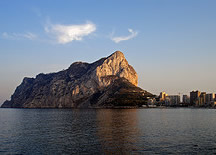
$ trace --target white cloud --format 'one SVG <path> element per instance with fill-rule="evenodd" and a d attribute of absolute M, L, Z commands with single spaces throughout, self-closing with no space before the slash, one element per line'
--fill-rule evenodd
<path fill-rule="evenodd" d="M 23 37 L 28 39 L 33 40 L 37 38 L 37 35 L 36 35 L 32 33 L 29 32 L 25 34 L 22 34 Z"/>
<path fill-rule="evenodd" d="M 71 42 L 75 40 L 82 40 L 84 36 L 87 36 L 96 30 L 96 25 L 90 22 L 85 23 L 87 24 L 75 25 L 66 25 L 56 24 L 58 25 L 48 24 L 50 25 L 45 27 L 45 31 L 50 34 L 54 35 L 58 43 L 63 44 L 65 44 Z"/>
<path fill-rule="evenodd" d="M 3 38 L 7 39 L 18 40 L 22 39 L 35 40 L 37 37 L 38 36 L 30 32 L 24 33 L 10 33 L 10 34 L 6 32 L 3 32 L 2 35 Z"/>
<path fill-rule="evenodd" d="M 111 40 L 115 42 L 115 43 L 119 43 L 119 42 L 131 39 L 137 36 L 138 32 L 131 30 L 133 29 L 128 29 L 128 30 L 131 34 L 127 36 L 115 37 L 111 37 Z"/>

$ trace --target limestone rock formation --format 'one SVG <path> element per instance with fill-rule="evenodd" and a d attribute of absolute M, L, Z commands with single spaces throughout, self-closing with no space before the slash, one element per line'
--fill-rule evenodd
<path fill-rule="evenodd" d="M 136 72 L 133 67 L 129 65 L 122 52 L 117 51 L 107 58 L 103 58 L 91 64 L 82 62 L 75 62 L 66 70 L 61 71 L 56 73 L 44 74 L 42 73 L 36 76 L 36 78 L 24 78 L 22 83 L 17 87 L 14 93 L 11 97 L 11 101 L 5 101 L 1 107 L 28 108 L 73 108 L 102 107 L 123 106 L 136 106 L 145 102 L 146 97 L 153 95 L 137 87 L 138 81 L 138 77 Z"/>

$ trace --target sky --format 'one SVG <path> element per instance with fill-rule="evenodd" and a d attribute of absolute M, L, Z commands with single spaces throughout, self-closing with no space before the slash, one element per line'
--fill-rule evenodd
<path fill-rule="evenodd" d="M 75 61 L 93 62 L 118 50 L 122 51 L 128 61 L 134 68 L 138 75 L 138 86 L 154 94 L 158 95 L 161 91 L 165 91 L 169 94 L 188 94 L 193 90 L 198 90 L 208 92 L 216 92 L 216 74 L 215 70 L 216 62 L 216 0 L 108 0 L 45 0 L 39 0 L 35 1 L 23 0 L 16 1 L 12 0 L 0 0 L 0 104 L 11 96 L 24 77 L 34 77 L 40 73 L 56 72 L 67 68 Z"/>

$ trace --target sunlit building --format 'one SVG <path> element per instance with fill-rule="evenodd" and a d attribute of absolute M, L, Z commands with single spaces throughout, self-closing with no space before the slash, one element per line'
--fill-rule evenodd
<path fill-rule="evenodd" d="M 160 95 L 160 101 L 164 101 L 165 99 L 165 98 L 169 95 L 165 93 L 167 92 L 161 92 Z"/>
<path fill-rule="evenodd" d="M 206 92 L 201 92 L 199 99 L 199 101 L 197 105 L 198 106 L 202 106 L 206 104 Z"/>

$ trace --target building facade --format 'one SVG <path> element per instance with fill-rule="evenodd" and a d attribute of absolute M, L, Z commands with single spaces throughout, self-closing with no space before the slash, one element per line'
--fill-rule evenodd
<path fill-rule="evenodd" d="M 194 91 L 190 92 L 190 104 L 193 105 L 197 105 L 199 101 L 199 98 L 201 94 L 201 92 L 197 90 L 198 91 Z"/>
<path fill-rule="evenodd" d="M 188 104 L 190 103 L 190 97 L 187 95 L 183 95 L 182 100 L 183 103 Z"/>
<path fill-rule="evenodd" d="M 180 96 L 178 95 L 168 95 L 165 100 L 165 105 L 170 106 L 178 106 L 180 103 Z"/>
<path fill-rule="evenodd" d="M 160 95 L 160 101 L 164 101 L 168 95 L 168 94 L 165 93 L 167 92 L 161 92 Z"/>
<path fill-rule="evenodd" d="M 204 106 L 206 103 L 206 92 L 201 92 L 199 99 L 199 101 L 197 105 L 198 106 Z"/>
<path fill-rule="evenodd" d="M 213 93 L 209 93 L 211 94 L 206 94 L 206 104 L 211 104 L 211 101 L 212 103 L 215 99 L 215 94 Z"/>

